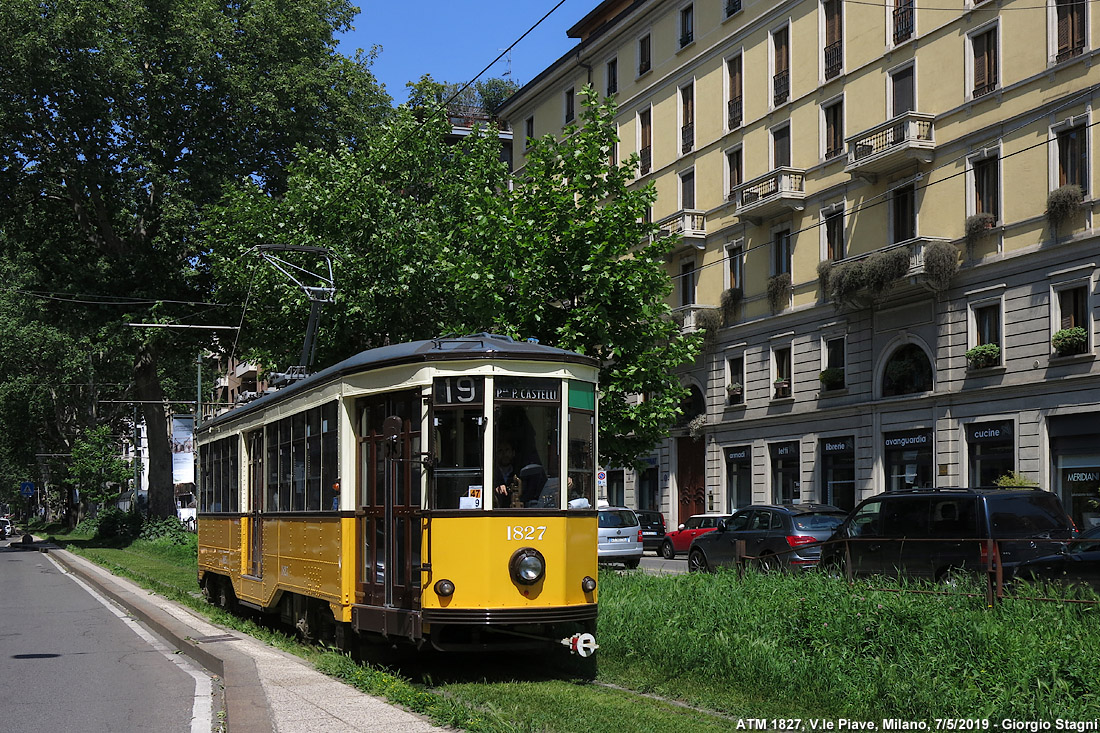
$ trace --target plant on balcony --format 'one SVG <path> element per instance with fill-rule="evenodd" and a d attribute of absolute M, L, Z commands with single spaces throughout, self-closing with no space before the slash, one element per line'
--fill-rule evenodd
<path fill-rule="evenodd" d="M 900 247 L 892 249 L 873 253 L 865 260 L 866 276 L 866 288 L 876 295 L 880 295 L 908 273 L 910 266 L 910 257 L 908 248 Z"/>
<path fill-rule="evenodd" d="M 731 397 L 739 397 L 743 392 L 743 385 L 739 382 L 732 382 L 726 386 L 727 395 Z"/>
<path fill-rule="evenodd" d="M 1052 340 L 1052 345 L 1058 356 L 1069 356 L 1084 353 L 1087 348 L 1088 342 L 1088 333 L 1084 328 L 1079 326 L 1060 330 L 1053 335 Z"/>
<path fill-rule="evenodd" d="M 984 212 L 968 216 L 965 222 L 965 239 L 968 250 L 972 250 L 977 244 L 989 234 L 996 224 L 996 217 L 987 212 Z"/>
<path fill-rule="evenodd" d="M 736 320 L 743 297 L 743 292 L 741 288 L 737 287 L 731 287 L 722 292 L 720 302 L 722 315 L 724 320 L 724 325 L 729 326 Z"/>
<path fill-rule="evenodd" d="M 1052 229 L 1056 229 L 1072 217 L 1078 210 L 1083 200 L 1083 193 L 1081 188 L 1074 184 L 1068 184 L 1055 189 L 1048 194 L 1046 217 Z"/>
<path fill-rule="evenodd" d="M 835 367 L 830 367 L 821 371 L 819 375 L 819 381 L 826 390 L 831 390 L 842 389 L 845 385 L 845 373 L 844 369 Z"/>
<path fill-rule="evenodd" d="M 773 384 L 774 388 L 774 398 L 783 398 L 790 397 L 791 382 L 789 378 L 781 378 L 775 380 Z"/>
<path fill-rule="evenodd" d="M 817 270 L 819 289 L 823 297 L 828 298 L 830 291 L 829 283 L 831 273 L 834 267 L 834 261 L 831 259 L 827 259 L 818 263 Z"/>
<path fill-rule="evenodd" d="M 681 328 L 683 328 L 685 324 L 686 320 L 686 316 L 685 311 L 681 310 L 673 310 L 670 314 L 670 319 L 675 323 Z"/>
<path fill-rule="evenodd" d="M 966 351 L 965 355 L 970 369 L 984 369 L 1000 365 L 1001 349 L 997 344 L 988 343 L 976 346 Z"/>
<path fill-rule="evenodd" d="M 933 290 L 937 291 L 946 289 L 959 269 L 959 251 L 957 247 L 949 242 L 935 241 L 926 245 L 924 252 L 924 272 L 925 284 Z"/>
<path fill-rule="evenodd" d="M 844 304 L 857 305 L 856 296 L 865 286 L 867 281 L 865 264 L 863 260 L 854 260 L 837 263 L 833 266 L 829 274 L 829 298 L 837 305 Z"/>
<path fill-rule="evenodd" d="M 789 303 L 792 289 L 792 281 L 790 273 L 780 273 L 769 278 L 767 285 L 767 298 L 772 312 L 777 314 L 787 307 Z"/>
<path fill-rule="evenodd" d="M 695 315 L 695 323 L 697 328 L 701 329 L 704 333 L 703 343 L 704 349 L 709 350 L 713 349 L 717 343 L 719 331 L 722 325 L 722 316 L 717 309 L 707 308 L 706 309 L 698 310 Z"/>

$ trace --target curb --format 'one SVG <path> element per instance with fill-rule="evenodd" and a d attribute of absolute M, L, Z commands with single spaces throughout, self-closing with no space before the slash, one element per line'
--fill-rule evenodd
<path fill-rule="evenodd" d="M 110 582 L 111 575 L 89 562 L 64 550 L 51 548 L 49 553 L 70 571 L 125 608 L 135 617 L 172 645 L 211 673 L 221 677 L 224 692 L 227 730 L 254 731 L 276 731 L 254 661 L 246 654 L 237 651 L 226 645 L 206 648 L 193 639 L 194 630 L 170 615 L 144 597 Z"/>

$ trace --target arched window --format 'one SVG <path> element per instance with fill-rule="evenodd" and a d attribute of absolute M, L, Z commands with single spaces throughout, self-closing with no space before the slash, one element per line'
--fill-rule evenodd
<path fill-rule="evenodd" d="M 886 397 L 931 391 L 933 387 L 933 372 L 931 364 L 925 352 L 918 345 L 910 343 L 901 346 L 893 352 L 884 367 L 882 379 L 882 395 Z"/>
<path fill-rule="evenodd" d="M 694 384 L 689 384 L 689 393 L 681 403 L 681 408 L 682 412 L 678 421 L 678 426 L 683 427 L 687 425 L 693 418 L 706 413 L 706 405 L 704 396 L 699 387 Z"/>

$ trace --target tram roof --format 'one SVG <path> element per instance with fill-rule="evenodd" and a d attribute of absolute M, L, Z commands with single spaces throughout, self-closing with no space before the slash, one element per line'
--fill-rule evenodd
<path fill-rule="evenodd" d="M 231 410 L 203 423 L 199 430 L 246 415 L 288 398 L 298 393 L 335 380 L 345 374 L 409 363 L 440 361 L 459 361 L 472 358 L 514 360 L 555 361 L 597 366 L 596 359 L 574 352 L 529 341 L 517 341 L 508 336 L 488 333 L 481 333 L 460 337 L 448 337 L 400 343 L 366 350 L 283 388 L 267 394 L 251 402 Z"/>

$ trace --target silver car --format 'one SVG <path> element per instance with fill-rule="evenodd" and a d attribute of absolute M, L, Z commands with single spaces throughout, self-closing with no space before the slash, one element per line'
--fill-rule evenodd
<path fill-rule="evenodd" d="M 638 519 L 633 510 L 622 507 L 603 507 L 598 510 L 598 561 L 602 563 L 622 563 L 628 568 L 637 568 L 643 553 L 642 530 Z"/>

